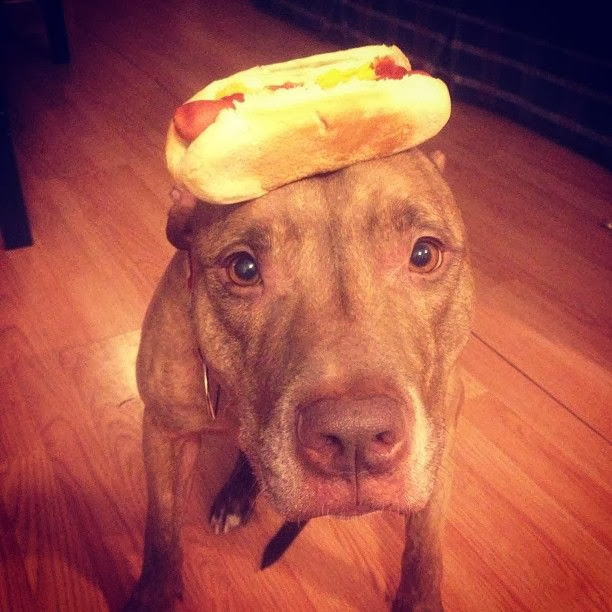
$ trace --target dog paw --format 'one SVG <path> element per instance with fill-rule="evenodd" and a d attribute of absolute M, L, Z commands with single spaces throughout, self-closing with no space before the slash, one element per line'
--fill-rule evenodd
<path fill-rule="evenodd" d="M 213 507 L 210 518 L 210 523 L 216 535 L 226 534 L 232 530 L 246 523 L 250 517 L 250 511 L 244 512 L 239 510 L 235 512 L 230 511 L 222 504 L 217 508 Z"/>
<path fill-rule="evenodd" d="M 256 484 L 252 485 L 248 490 L 235 489 L 235 484 L 229 481 L 222 489 L 217 496 L 212 505 L 210 513 L 209 520 L 215 534 L 225 534 L 234 529 L 248 522 L 252 514 L 257 493 L 257 488 Z"/>
<path fill-rule="evenodd" d="M 392 603 L 391 612 L 445 612 L 440 597 L 434 597 L 429 601 L 424 601 L 420 600 L 415 602 L 412 598 L 406 599 L 401 598 L 398 593 Z"/>
<path fill-rule="evenodd" d="M 228 481 L 217 495 L 212 505 L 209 517 L 209 521 L 216 535 L 224 534 L 246 523 L 252 514 L 259 488 L 248 461 L 245 456 L 241 454 Z"/>
<path fill-rule="evenodd" d="M 151 580 L 141 578 L 136 584 L 127 603 L 123 607 L 122 612 L 166 612 L 174 607 L 174 604 L 182 599 L 183 595 L 183 583 L 180 576 L 175 580 L 168 580 L 160 579 L 155 582 Z"/>

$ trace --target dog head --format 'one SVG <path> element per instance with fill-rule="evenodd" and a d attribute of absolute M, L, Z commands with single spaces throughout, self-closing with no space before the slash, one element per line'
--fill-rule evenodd
<path fill-rule="evenodd" d="M 192 268 L 193 314 L 199 342 L 206 363 L 240 412 L 240 445 L 249 458 L 265 492 L 287 517 L 303 518 L 324 514 L 351 514 L 386 508 L 404 511 L 422 508 L 431 494 L 447 432 L 455 415 L 449 413 L 448 390 L 453 368 L 469 332 L 472 284 L 461 218 L 449 189 L 432 162 L 416 149 L 388 158 L 361 163 L 331 174 L 304 179 L 246 203 L 220 207 L 199 202 L 191 212 L 177 206 L 169 218 L 168 235 L 177 247 L 189 250 Z"/>

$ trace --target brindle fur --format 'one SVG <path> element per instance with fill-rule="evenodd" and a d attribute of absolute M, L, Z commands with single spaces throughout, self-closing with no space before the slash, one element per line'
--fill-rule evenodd
<path fill-rule="evenodd" d="M 202 357 L 211 372 L 211 384 L 222 389 L 220 410 L 238 421 L 238 442 L 251 467 L 238 473 L 247 485 L 242 496 L 231 482 L 215 503 L 212 518 L 223 532 L 228 505 L 250 510 L 257 485 L 288 519 L 301 520 L 326 512 L 347 513 L 389 508 L 406 514 L 406 539 L 401 582 L 392 607 L 397 610 L 440 610 L 440 532 L 448 478 L 448 455 L 461 396 L 455 363 L 468 337 L 472 300 L 472 281 L 460 215 L 448 188 L 433 163 L 416 149 L 390 158 L 357 164 L 341 171 L 296 182 L 251 202 L 223 207 L 187 201 L 174 206 L 168 218 L 168 237 L 178 249 L 156 291 L 144 321 L 137 369 L 139 389 L 144 402 L 144 452 L 149 501 L 142 572 L 127 609 L 166 609 L 182 594 L 180 528 L 184 499 L 204 432 L 212 425 L 202 389 Z M 370 398 L 375 403 L 390 402 L 402 412 L 408 449 L 388 474 L 316 475 L 297 450 L 296 413 L 322 398 L 334 403 Z M 258 258 L 264 284 L 240 289 L 230 284 L 226 271 L 228 255 L 246 249 Z M 444 264 L 430 275 L 409 270 L 411 247 L 420 236 L 434 237 L 444 245 Z M 258 485 L 247 478 L 251 468 Z"/>

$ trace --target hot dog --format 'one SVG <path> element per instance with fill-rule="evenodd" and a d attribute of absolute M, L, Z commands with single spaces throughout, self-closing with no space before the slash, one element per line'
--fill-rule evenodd
<path fill-rule="evenodd" d="M 250 69 L 211 83 L 178 108 L 169 127 L 166 148 L 167 165 L 176 182 L 204 201 L 220 204 L 229 204 L 256 198 L 271 190 L 304 177 L 335 170 L 363 160 L 389 155 L 417 145 L 436 134 L 446 123 L 450 115 L 450 100 L 447 88 L 442 81 L 419 71 L 412 71 L 408 59 L 396 46 L 377 45 L 324 54 Z"/>

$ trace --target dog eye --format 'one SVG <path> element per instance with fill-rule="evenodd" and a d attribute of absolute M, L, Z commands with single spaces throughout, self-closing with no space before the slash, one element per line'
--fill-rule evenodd
<path fill-rule="evenodd" d="M 412 251 L 410 259 L 410 270 L 422 274 L 430 273 L 437 269 L 442 264 L 442 250 L 439 244 L 435 240 L 428 238 L 420 238 L 415 244 Z"/>
<path fill-rule="evenodd" d="M 228 276 L 231 282 L 239 286 L 252 286 L 260 283 L 260 276 L 257 262 L 253 256 L 246 252 L 241 252 L 235 254 L 231 259 L 227 267 Z"/>

